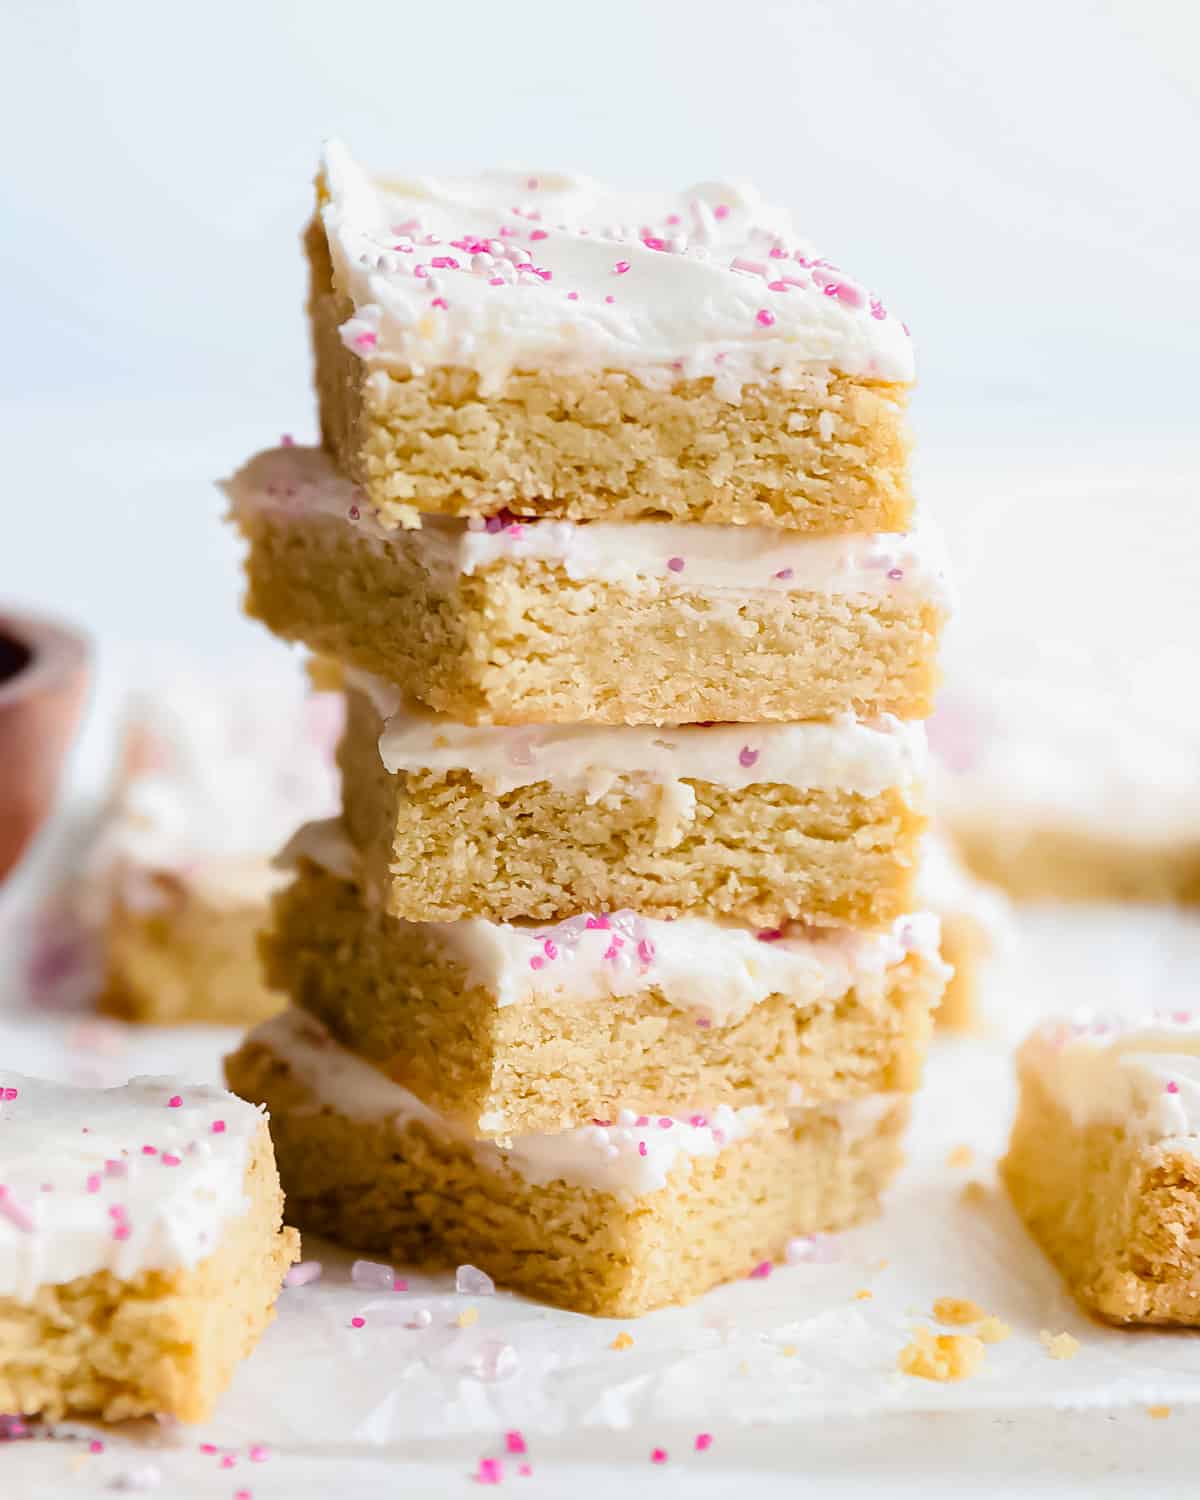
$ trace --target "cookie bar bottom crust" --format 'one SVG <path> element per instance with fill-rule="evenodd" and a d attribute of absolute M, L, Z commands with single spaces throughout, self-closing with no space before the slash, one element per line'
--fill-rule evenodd
<path fill-rule="evenodd" d="M 276 898 L 273 927 L 262 943 L 269 975 L 299 1006 L 318 1018 L 342 1045 L 377 1065 L 420 1098 L 479 1137 L 562 1130 L 629 1108 L 636 1113 L 686 1114 L 698 1104 L 784 1108 L 798 1101 L 821 1106 L 872 1093 L 909 1091 L 916 1088 L 945 971 L 916 952 L 837 999 L 775 993 L 726 1026 L 699 1025 L 696 1013 L 675 1007 L 657 990 L 585 998 L 550 994 L 503 1005 L 437 944 L 437 929 L 398 921 L 364 903 L 355 885 L 306 864 L 291 886 Z"/>
<path fill-rule="evenodd" d="M 323 440 L 344 471 L 365 487 L 373 503 L 404 523 L 421 510 L 463 516 L 489 514 L 504 505 L 522 514 L 573 519 L 668 518 L 719 523 L 776 525 L 814 532 L 906 530 L 912 518 L 906 386 L 816 370 L 795 384 L 748 384 L 735 404 L 720 398 L 709 379 L 681 380 L 660 391 L 619 370 L 570 375 L 560 371 L 514 372 L 497 394 L 482 393 L 477 375 L 467 368 L 439 367 L 420 377 L 374 370 L 344 346 L 339 330 L 354 308 L 334 293 L 324 228 L 314 219 L 305 235 L 311 274 L 309 307 Z"/>
<path fill-rule="evenodd" d="M 1130 840 L 1049 829 L 1014 831 L 1000 826 L 966 825 L 955 821 L 951 826 L 957 850 L 974 874 L 1003 888 L 1017 901 L 1165 903 L 1200 904 L 1200 843 L 1140 844 Z"/>
<path fill-rule="evenodd" d="M 392 914 L 414 921 L 448 921 L 463 917 L 559 919 L 583 910 L 632 908 L 647 916 L 728 918 L 763 926 L 798 917 L 877 930 L 912 910 L 920 836 L 928 821 L 917 795 L 891 788 L 874 797 L 765 784 L 738 791 L 703 782 L 683 782 L 695 800 L 684 812 L 666 813 L 660 786 L 622 775 L 605 795 L 590 803 L 582 791 L 538 783 L 501 794 L 489 792 L 467 772 L 389 775 L 377 749 L 382 722 L 365 694 L 349 692 L 347 728 L 340 750 L 346 831 L 363 858 L 366 881 Z"/>
<path fill-rule="evenodd" d="M 188 1422 L 206 1420 L 240 1360 L 248 1356 L 274 1315 L 274 1304 L 288 1266 L 299 1257 L 299 1238 L 295 1230 L 281 1227 L 283 1202 L 265 1122 L 246 1168 L 247 1213 L 224 1226 L 216 1252 L 194 1268 L 145 1272 L 126 1282 L 106 1271 L 39 1288 L 31 1303 L 0 1297 L 0 1411 L 57 1420 L 69 1415 L 95 1416 L 111 1422 L 160 1412 Z"/>
<path fill-rule="evenodd" d="M 403 533 L 388 548 L 360 536 L 339 519 L 263 511 L 238 518 L 248 543 L 246 611 L 277 634 L 402 686 L 405 693 L 460 722 L 649 724 L 785 721 L 830 717 L 843 712 L 921 719 L 929 714 L 938 680 L 936 657 L 944 610 L 931 600 L 763 590 L 740 592 L 689 587 L 686 574 L 639 589 L 611 579 L 573 579 L 555 562 L 511 560 L 449 582 L 436 582 L 411 555 Z"/>
<path fill-rule="evenodd" d="M 283 996 L 269 988 L 262 975 L 257 946 L 259 933 L 268 916 L 267 904 L 215 906 L 185 888 L 163 905 L 143 912 L 118 904 L 111 911 L 105 940 L 105 978 L 98 1004 L 102 1013 L 143 1024 L 201 1023 L 252 1025 L 280 1011 L 286 1002 Z"/>
<path fill-rule="evenodd" d="M 509 1169 L 484 1166 L 467 1143 L 413 1121 L 351 1119 L 322 1102 L 282 1057 L 253 1036 L 225 1064 L 230 1086 L 244 1098 L 267 1105 L 291 1221 L 349 1246 L 406 1263 L 441 1265 L 471 1262 L 503 1284 L 571 1309 L 603 1316 L 634 1316 L 661 1306 L 690 1301 L 723 1280 L 746 1274 L 761 1261 L 781 1258 L 791 1236 L 843 1228 L 871 1214 L 901 1159 L 900 1137 L 908 1114 L 906 1101 L 891 1102 L 862 1133 L 843 1130 L 835 1111 L 808 1111 L 789 1124 L 786 1117 L 710 1157 L 673 1171 L 665 1188 L 631 1200 L 557 1180 L 536 1187 Z"/>
<path fill-rule="evenodd" d="M 1114 1323 L 1200 1326 L 1200 1158 L 1170 1145 L 1146 1145 L 1128 1138 L 1121 1125 L 1105 1123 L 1077 1126 L 1051 1096 L 1032 1068 L 1022 1067 L 1019 1109 L 1001 1172 L 1012 1199 L 1028 1230 L 1057 1268 L 1080 1305 Z"/>

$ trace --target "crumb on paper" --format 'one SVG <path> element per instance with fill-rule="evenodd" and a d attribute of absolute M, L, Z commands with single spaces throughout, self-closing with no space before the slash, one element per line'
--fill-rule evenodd
<path fill-rule="evenodd" d="M 872 1300 L 873 1296 L 873 1292 L 867 1288 L 862 1288 L 855 1292 L 855 1300 L 860 1301 Z"/>
<path fill-rule="evenodd" d="M 616 1350 L 622 1350 L 633 1346 L 635 1340 L 627 1331 L 623 1330 L 612 1341 L 610 1348 Z"/>
<path fill-rule="evenodd" d="M 952 1148 L 946 1159 L 946 1164 L 950 1169 L 970 1166 L 974 1158 L 974 1153 L 970 1145 L 960 1144 Z"/>
<path fill-rule="evenodd" d="M 875 1269 L 877 1272 L 881 1272 L 887 1269 L 889 1262 L 887 1259 L 883 1259 L 876 1264 Z"/>
<path fill-rule="evenodd" d="M 1171 1410 L 1170 1406 L 1164 1405 L 1152 1405 L 1147 1407 L 1147 1413 L 1153 1420 L 1163 1420 L 1168 1418 L 1171 1414 Z"/>
<path fill-rule="evenodd" d="M 986 1316 L 985 1310 L 972 1300 L 952 1297 L 941 1297 L 933 1303 L 933 1316 L 940 1322 L 954 1326 L 964 1326 L 982 1321 Z"/>
<path fill-rule="evenodd" d="M 470 1327 L 478 1321 L 479 1317 L 479 1310 L 475 1307 L 471 1306 L 459 1313 L 455 1321 L 458 1327 L 464 1329 Z"/>
<path fill-rule="evenodd" d="M 936 1335 L 929 1328 L 919 1327 L 914 1330 L 913 1340 L 900 1351 L 897 1363 L 901 1372 L 920 1378 L 942 1382 L 958 1381 L 970 1377 L 978 1370 L 984 1359 L 984 1344 L 972 1335 Z"/>
<path fill-rule="evenodd" d="M 797 1346 L 791 1344 L 782 1346 L 781 1353 L 785 1357 L 794 1357 L 797 1353 Z"/>
<path fill-rule="evenodd" d="M 988 1202 L 988 1191 L 984 1183 L 976 1179 L 971 1179 L 964 1184 L 961 1196 L 964 1203 L 971 1206 L 980 1207 Z"/>
<path fill-rule="evenodd" d="M 1039 1339 L 1052 1359 L 1067 1360 L 1075 1357 L 1080 1347 L 1079 1341 L 1066 1331 L 1056 1334 L 1044 1329 L 1039 1332 Z"/>
<path fill-rule="evenodd" d="M 986 1344 L 1003 1342 L 1011 1335 L 1011 1327 L 999 1318 L 993 1315 L 986 1315 L 976 1326 L 974 1330 L 976 1337 Z"/>

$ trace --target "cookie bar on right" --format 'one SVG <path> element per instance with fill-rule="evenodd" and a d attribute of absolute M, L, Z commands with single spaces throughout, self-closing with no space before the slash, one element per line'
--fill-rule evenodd
<path fill-rule="evenodd" d="M 1048 1024 L 1025 1041 L 1018 1055 L 1020 1104 L 1002 1173 L 1015 1206 L 1035 1239 L 1061 1272 L 1072 1293 L 1086 1309 L 1114 1323 L 1200 1326 L 1200 1016 L 1178 1012 L 1137 1022 L 1089 1016 Z"/>

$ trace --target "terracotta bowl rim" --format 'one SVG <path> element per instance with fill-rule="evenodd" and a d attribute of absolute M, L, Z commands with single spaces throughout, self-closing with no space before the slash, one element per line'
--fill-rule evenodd
<path fill-rule="evenodd" d="M 30 659 L 10 678 L 0 683 L 0 710 L 45 689 L 58 687 L 87 665 L 91 654 L 91 640 L 86 633 L 58 618 L 35 612 L 10 610 L 0 605 L 0 636 L 6 636 L 30 652 Z"/>

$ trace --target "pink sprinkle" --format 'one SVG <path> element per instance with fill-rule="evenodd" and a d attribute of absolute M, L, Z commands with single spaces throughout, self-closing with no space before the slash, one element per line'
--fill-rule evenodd
<path fill-rule="evenodd" d="M 557 959 L 558 954 L 558 949 L 552 940 L 546 939 L 543 946 L 546 957 L 551 960 Z"/>
<path fill-rule="evenodd" d="M 211 1129 L 212 1133 L 217 1134 L 225 1133 L 226 1129 L 226 1122 L 222 1119 L 218 1119 L 212 1123 Z"/>
<path fill-rule="evenodd" d="M 414 266 L 413 271 L 414 277 L 421 279 L 429 277 L 429 268 L 422 263 Z"/>
<path fill-rule="evenodd" d="M 567 292 L 567 300 L 579 300 L 579 293 L 576 291 Z"/>
<path fill-rule="evenodd" d="M 375 347 L 377 340 L 377 335 L 373 332 L 365 331 L 356 335 L 353 342 L 359 349 L 369 349 Z"/>
<path fill-rule="evenodd" d="M 320 1261 L 302 1261 L 291 1268 L 286 1272 L 284 1279 L 284 1285 L 288 1287 L 298 1287 L 306 1285 L 319 1279 L 323 1269 Z"/>
<path fill-rule="evenodd" d="M 120 1222 L 114 1226 L 112 1238 L 117 1241 L 127 1241 L 131 1235 L 131 1228 L 127 1222 Z"/>
<path fill-rule="evenodd" d="M 150 1145 L 143 1145 L 142 1150 L 142 1155 L 153 1155 L 157 1154 L 157 1148 Z"/>
<path fill-rule="evenodd" d="M 628 272 L 631 268 L 629 260 L 619 260 L 614 265 L 613 270 L 614 274 L 622 275 Z"/>
<path fill-rule="evenodd" d="M 539 241 L 548 238 L 548 232 L 543 229 L 536 229 L 531 232 L 529 237 L 531 241 Z"/>
<path fill-rule="evenodd" d="M 252 1492 L 246 1488 L 239 1488 L 234 1494 L 234 1500 L 252 1500 Z"/>
<path fill-rule="evenodd" d="M 639 1155 L 645 1158 L 648 1154 L 648 1148 L 647 1144 L 644 1140 L 639 1142 L 638 1147 Z"/>
<path fill-rule="evenodd" d="M 295 440 L 293 435 L 289 433 L 285 433 L 281 435 L 280 443 L 284 447 L 291 447 L 295 445 Z"/>
<path fill-rule="evenodd" d="M 611 295 L 606 295 L 605 299 L 604 299 L 607 304 L 611 304 L 615 303 L 615 296 Z"/>
<path fill-rule="evenodd" d="M 527 1452 L 527 1445 L 520 1430 L 512 1430 L 505 1434 L 506 1451 L 513 1454 L 523 1454 Z"/>
<path fill-rule="evenodd" d="M 780 940 L 784 935 L 782 929 L 776 928 L 760 930 L 756 935 L 758 941 L 763 942 L 774 942 Z"/>
<path fill-rule="evenodd" d="M 545 959 L 542 955 L 533 955 L 529 961 L 531 969 L 535 970 L 539 970 L 544 967 Z"/>
<path fill-rule="evenodd" d="M 607 961 L 615 961 L 619 954 L 621 944 L 619 939 L 613 937 L 608 947 L 603 955 L 603 959 Z"/>
<path fill-rule="evenodd" d="M 773 1268 L 773 1263 L 769 1260 L 764 1260 L 754 1267 L 749 1274 L 750 1279 L 765 1279 L 771 1275 Z"/>
<path fill-rule="evenodd" d="M 785 581 L 794 578 L 794 569 L 787 567 L 776 572 L 774 576 L 776 579 Z"/>
<path fill-rule="evenodd" d="M 904 576 L 903 569 L 896 567 L 887 571 L 887 576 L 889 580 L 896 581 L 902 580 Z"/>
<path fill-rule="evenodd" d="M 771 248 L 769 254 L 771 259 L 787 259 L 787 253 L 785 249 L 777 245 Z"/>
<path fill-rule="evenodd" d="M 610 926 L 610 922 L 607 913 L 602 913 L 595 917 L 588 916 L 586 926 L 588 930 L 608 930 Z"/>
<path fill-rule="evenodd" d="M 669 1129 L 673 1127 L 674 1121 L 668 1117 L 660 1117 L 657 1122 L 660 1129 Z"/>
<path fill-rule="evenodd" d="M 359 520 L 361 515 L 360 509 L 356 504 L 352 504 L 348 509 L 347 515 L 350 520 L 355 522 Z"/>
<path fill-rule="evenodd" d="M 488 1485 L 497 1485 L 501 1483 L 502 1473 L 502 1466 L 500 1460 L 488 1457 L 480 1459 L 477 1473 L 474 1477 L 477 1483 Z"/>
<path fill-rule="evenodd" d="M 683 571 L 685 567 L 685 559 L 680 556 L 674 556 L 667 559 L 667 567 L 671 572 L 679 573 Z"/>
<path fill-rule="evenodd" d="M 875 298 L 871 298 L 869 304 L 871 316 L 878 320 L 884 320 L 887 316 L 886 309 L 879 299 Z"/>
<path fill-rule="evenodd" d="M 209 1443 L 203 1443 L 199 1445 L 199 1451 L 207 1455 L 215 1455 L 218 1451 L 216 1445 Z"/>
<path fill-rule="evenodd" d="M 0 1213 L 18 1228 L 25 1232 L 33 1232 L 35 1228 L 34 1221 L 28 1212 L 15 1200 L 10 1197 L 7 1187 L 0 1186 Z"/>
<path fill-rule="evenodd" d="M 1177 1094 L 1179 1090 L 1177 1082 L 1171 1079 L 1166 1085 L 1166 1093 Z"/>
<path fill-rule="evenodd" d="M 269 1456 L 270 1450 L 266 1445 L 260 1444 L 252 1444 L 248 1450 L 248 1456 L 252 1462 L 265 1462 Z"/>
<path fill-rule="evenodd" d="M 693 1127 L 700 1128 L 707 1126 L 708 1122 L 707 1117 L 702 1114 L 694 1114 L 689 1117 L 689 1122 Z"/>
<path fill-rule="evenodd" d="M 236 1462 L 235 1456 L 231 1454 L 226 1454 L 221 1457 L 219 1467 L 226 1470 L 231 1469 L 235 1466 Z"/>
<path fill-rule="evenodd" d="M 459 269 L 459 263 L 455 258 L 447 256 L 436 256 L 431 259 L 430 264 L 436 269 Z"/>
<path fill-rule="evenodd" d="M 168 1101 L 168 1107 L 173 1108 L 178 1108 L 182 1106 L 183 1102 L 182 1097 L 178 1095 L 173 1095 Z"/>
<path fill-rule="evenodd" d="M 749 768 L 754 766 L 757 762 L 759 758 L 760 752 L 747 746 L 743 746 L 739 753 L 739 764 L 744 768 Z"/>
<path fill-rule="evenodd" d="M 89 1194 L 93 1194 L 99 1191 L 101 1186 L 101 1174 L 97 1173 L 92 1173 L 87 1176 L 86 1181 L 86 1189 Z"/>
<path fill-rule="evenodd" d="M 643 964 L 649 964 L 654 961 L 656 949 L 654 944 L 651 939 L 642 938 L 637 945 L 637 952 L 639 958 Z"/>
<path fill-rule="evenodd" d="M 440 296 L 432 299 L 431 306 L 444 310 L 448 310 L 448 304 L 446 300 Z"/>
<path fill-rule="evenodd" d="M 181 1164 L 181 1158 L 177 1155 L 173 1153 L 163 1153 L 161 1160 L 163 1165 L 169 1167 L 174 1167 Z"/>
<path fill-rule="evenodd" d="M 768 309 L 763 308 L 758 310 L 755 316 L 756 321 L 760 326 L 769 327 L 773 325 L 775 321 L 775 315 Z"/>
<path fill-rule="evenodd" d="M 696 1451 L 706 1451 L 711 1447 L 713 1439 L 711 1434 L 707 1433 L 701 1433 L 696 1435 L 694 1446 Z"/>
<path fill-rule="evenodd" d="M 666 1450 L 660 1448 L 656 1448 L 651 1451 L 650 1461 L 655 1464 L 662 1464 L 666 1462 L 668 1457 Z"/>
<path fill-rule="evenodd" d="M 654 251 L 661 252 L 666 249 L 666 241 L 660 238 L 652 236 L 647 236 L 642 239 L 643 245 L 648 249 Z"/>
<path fill-rule="evenodd" d="M 527 1477 L 532 1475 L 533 1471 L 532 1466 L 527 1462 L 523 1462 L 518 1467 L 518 1475 L 522 1477 Z"/>
<path fill-rule="evenodd" d="M 123 1177 L 127 1175 L 127 1169 L 125 1163 L 119 1160 L 113 1159 L 107 1159 L 104 1164 L 105 1170 L 105 1175 L 111 1177 Z"/>
<path fill-rule="evenodd" d="M 777 280 L 768 283 L 768 290 L 779 293 L 787 293 L 790 289 L 790 283 L 783 280 Z"/>
<path fill-rule="evenodd" d="M 704 1017 L 699 1017 L 696 1022 L 697 1026 L 702 1029 L 707 1029 L 711 1027 L 711 1019 Z"/>
<path fill-rule="evenodd" d="M 681 217 L 679 214 L 673 213 L 667 216 L 666 223 L 671 226 L 675 226 L 681 224 Z"/>
<path fill-rule="evenodd" d="M 646 1115 L 639 1115 L 635 1122 L 638 1127 L 643 1128 L 649 1126 L 650 1122 L 650 1117 Z"/>
<path fill-rule="evenodd" d="M 18 1097 L 20 1091 L 15 1087 L 6 1087 L 0 1092 L 0 1096 L 5 1102 L 10 1102 Z"/>
<path fill-rule="evenodd" d="M 365 1326 L 365 1319 L 360 1316 L 354 1316 L 350 1321 L 352 1327 L 359 1328 Z"/>
<path fill-rule="evenodd" d="M 489 279 L 488 284 L 492 286 L 501 286 L 505 285 L 503 277 L 497 276 Z"/>

